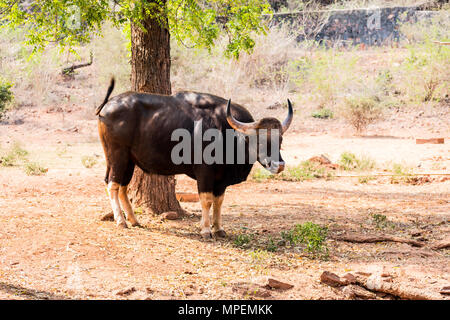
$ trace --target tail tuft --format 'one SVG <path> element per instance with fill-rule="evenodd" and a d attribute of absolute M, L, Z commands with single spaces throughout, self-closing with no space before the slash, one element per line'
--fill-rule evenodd
<path fill-rule="evenodd" d="M 110 84 L 107 91 L 107 94 L 102 104 L 96 108 L 95 113 L 95 115 L 99 115 L 99 114 L 104 106 L 108 101 L 111 94 L 114 88 L 115 82 L 114 76 L 113 78 L 112 76 Z"/>

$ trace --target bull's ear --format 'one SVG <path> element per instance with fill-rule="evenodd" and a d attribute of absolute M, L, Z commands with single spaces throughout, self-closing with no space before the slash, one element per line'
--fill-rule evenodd
<path fill-rule="evenodd" d="M 235 119 L 231 113 L 231 100 L 232 99 L 228 100 L 227 109 L 227 120 L 230 126 L 237 131 L 245 134 L 248 135 L 256 134 L 256 130 L 258 126 L 258 122 L 244 123 L 239 121 Z"/>
<path fill-rule="evenodd" d="M 292 105 L 289 99 L 287 99 L 288 103 L 288 114 L 287 118 L 283 121 L 282 126 L 282 134 L 284 134 L 288 129 L 291 124 L 291 123 L 293 119 L 293 110 Z"/>

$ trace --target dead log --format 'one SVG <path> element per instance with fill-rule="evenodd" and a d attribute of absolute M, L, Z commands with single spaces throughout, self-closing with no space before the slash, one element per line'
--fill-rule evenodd
<path fill-rule="evenodd" d="M 391 278 L 385 278 L 380 275 L 372 275 L 367 278 L 358 278 L 358 284 L 367 289 L 371 291 L 386 293 L 402 299 L 413 300 L 437 300 L 442 299 L 442 296 L 437 293 L 427 291 L 422 288 L 418 288 L 409 286 L 401 283 L 397 283 L 393 282 Z"/>
<path fill-rule="evenodd" d="M 90 52 L 90 61 L 87 63 L 80 64 L 69 66 L 71 67 L 67 67 L 62 70 L 62 74 L 67 76 L 73 74 L 74 70 L 77 69 L 84 67 L 89 66 L 93 63 L 93 54 L 94 53 Z"/>
<path fill-rule="evenodd" d="M 391 236 L 383 236 L 369 235 L 370 236 L 363 235 L 346 235 L 344 236 L 340 236 L 335 238 L 335 240 L 340 241 L 350 242 L 357 243 L 365 243 L 388 242 L 396 242 L 409 244 L 416 247 L 422 247 L 425 245 L 421 242 L 415 241 L 416 240 L 407 239 Z"/>
<path fill-rule="evenodd" d="M 394 282 L 392 277 L 388 274 L 373 274 L 369 276 L 365 273 L 357 272 L 355 276 L 349 273 L 342 277 L 328 271 L 324 271 L 320 278 L 321 282 L 334 287 L 345 287 L 342 291 L 348 298 L 376 299 L 376 293 L 387 294 L 396 298 L 412 300 L 433 300 L 442 299 L 441 295 L 435 292 L 430 292 L 423 289 L 409 286 L 398 282 Z M 445 294 L 446 290 L 442 288 L 441 293 Z"/>

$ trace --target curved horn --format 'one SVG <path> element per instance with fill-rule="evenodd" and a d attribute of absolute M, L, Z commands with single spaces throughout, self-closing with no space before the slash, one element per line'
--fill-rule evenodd
<path fill-rule="evenodd" d="M 287 99 L 288 103 L 288 114 L 287 118 L 283 121 L 282 126 L 282 134 L 284 134 L 288 129 L 293 119 L 293 110 L 292 105 L 289 99 Z"/>
<path fill-rule="evenodd" d="M 230 126 L 237 131 L 241 132 L 248 135 L 253 134 L 254 134 L 256 129 L 257 129 L 258 123 L 259 122 L 244 123 L 237 120 L 232 116 L 231 111 L 231 100 L 232 99 L 228 100 L 227 111 L 227 120 Z"/>

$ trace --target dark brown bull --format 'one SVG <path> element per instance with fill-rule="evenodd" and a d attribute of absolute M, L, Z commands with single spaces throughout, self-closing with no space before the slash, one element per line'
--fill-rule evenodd
<path fill-rule="evenodd" d="M 171 157 L 171 152 L 178 142 L 172 140 L 172 133 L 177 129 L 183 128 L 194 136 L 195 122 L 201 120 L 203 130 L 214 128 L 221 131 L 226 141 L 226 129 L 233 129 L 246 135 L 257 135 L 263 129 L 267 129 L 267 134 L 270 139 L 272 130 L 277 130 L 281 133 L 278 142 L 281 147 L 282 135 L 288 128 L 294 115 L 291 104 L 288 99 L 289 114 L 283 123 L 274 118 L 264 118 L 256 122 L 244 107 L 213 95 L 193 92 L 180 92 L 171 96 L 126 92 L 109 99 L 114 87 L 114 79 L 112 79 L 104 102 L 96 110 L 100 138 L 105 153 L 107 166 L 105 180 L 107 186 L 115 220 L 120 227 L 127 227 L 120 204 L 132 226 L 137 226 L 138 223 L 127 195 L 127 187 L 132 177 L 135 165 L 139 166 L 146 173 L 165 175 L 185 174 L 196 180 L 202 208 L 201 235 L 206 238 L 212 237 L 210 226 L 209 211 L 213 205 L 213 232 L 216 237 L 227 236 L 221 225 L 221 207 L 225 191 L 228 186 L 245 181 L 253 165 L 249 160 L 248 136 L 245 141 L 245 164 L 230 163 L 196 164 L 192 161 L 188 163 L 175 164 Z M 284 168 L 284 162 L 280 155 L 274 159 L 258 153 L 258 161 L 273 173 L 280 173 Z M 234 152 L 235 160 L 238 152 Z"/>

